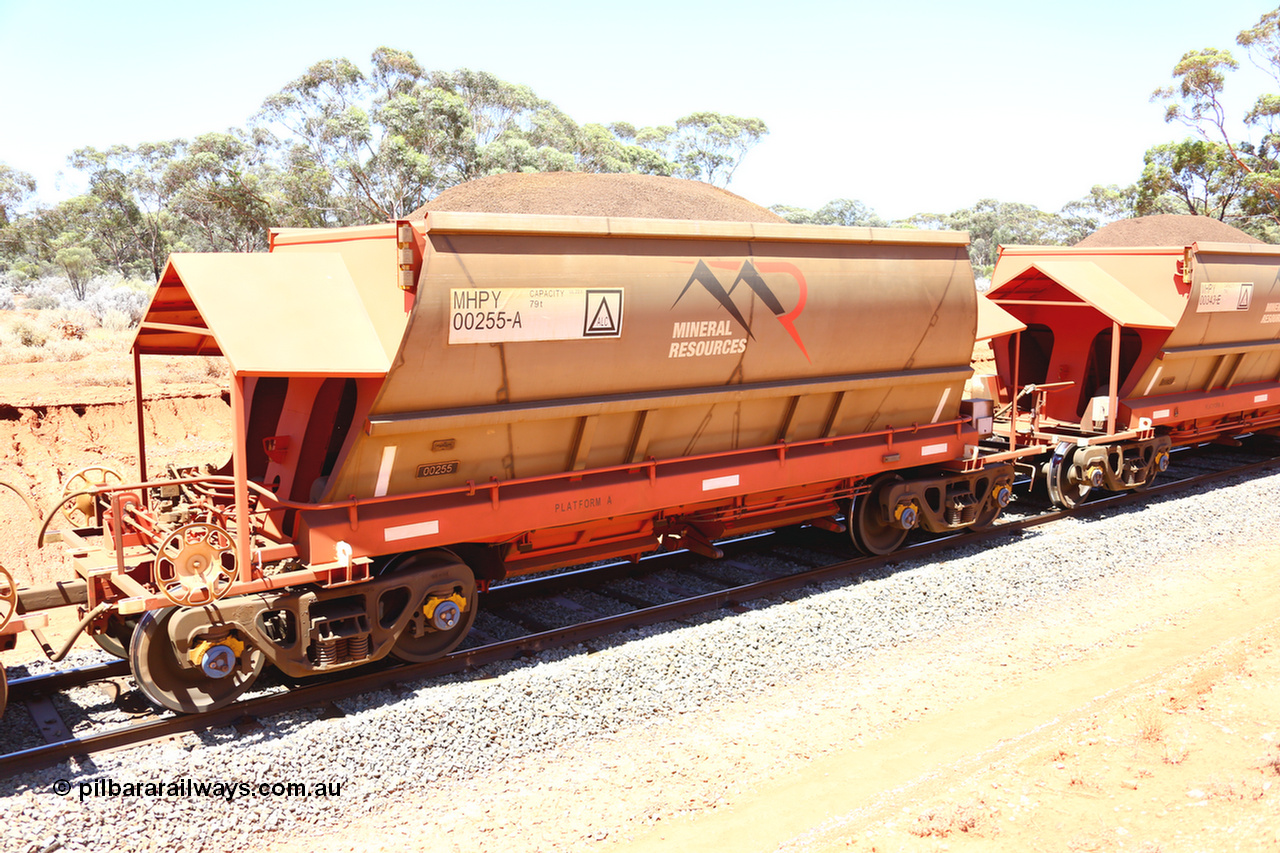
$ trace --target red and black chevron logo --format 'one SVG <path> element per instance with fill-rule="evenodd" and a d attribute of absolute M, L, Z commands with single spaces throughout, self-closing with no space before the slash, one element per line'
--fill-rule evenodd
<path fill-rule="evenodd" d="M 795 265 L 787 262 L 755 261 L 749 259 L 740 264 L 718 261 L 697 261 L 693 272 L 673 304 L 673 308 L 683 299 L 693 285 L 698 284 L 718 302 L 742 328 L 750 338 L 755 339 L 752 329 L 733 299 L 733 294 L 740 284 L 745 284 L 749 290 L 757 296 L 789 334 L 807 360 L 811 360 L 795 324 L 804 309 L 807 298 L 807 285 L 803 275 Z M 792 276 L 798 284 L 799 294 L 795 307 L 788 311 L 764 279 L 764 274 L 780 274 Z M 712 269 L 737 270 L 737 274 L 726 290 Z"/>

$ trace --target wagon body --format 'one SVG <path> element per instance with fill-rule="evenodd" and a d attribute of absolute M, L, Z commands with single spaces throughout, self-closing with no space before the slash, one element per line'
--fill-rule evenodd
<path fill-rule="evenodd" d="M 172 306 L 196 307 L 207 353 L 225 353 L 242 388 L 245 477 L 304 507 L 272 511 L 266 532 L 277 541 L 295 540 L 301 556 L 315 563 L 329 557 L 341 541 L 365 556 L 452 543 L 523 543 L 527 552 L 550 548 L 567 560 L 591 523 L 610 528 L 585 536 L 598 544 L 600 537 L 656 541 L 655 520 L 679 510 L 771 491 L 778 506 L 799 501 L 795 488 L 846 481 L 964 454 L 965 437 L 955 428 L 975 333 L 977 310 L 964 234 L 770 224 L 433 213 L 424 220 L 350 229 L 284 230 L 273 235 L 271 256 L 174 256 L 136 343 L 141 352 L 195 351 L 168 317 Z M 751 484 L 723 454 L 891 432 L 910 428 L 924 453 L 870 453 L 856 465 L 847 459 L 818 476 L 799 470 Z M 629 497 L 607 490 L 582 497 L 584 475 L 680 460 L 704 460 L 690 484 Z M 501 513 L 472 512 L 476 490 L 539 480 L 530 515 L 509 500 Z M 255 311 L 265 288 L 310 314 L 299 330 L 276 304 Z M 199 305 L 229 300 L 238 287 L 244 307 L 238 315 L 204 317 Z M 347 530 L 346 513 L 326 507 L 368 501 L 365 527 Z M 549 527 L 564 528 L 555 544 L 539 545 L 528 538 Z M 226 275 L 221 266 L 260 264 L 258 277 Z M 417 503 L 392 505 L 392 498 L 425 495 Z M 703 493 L 702 481 L 730 484 Z M 728 465 L 721 477 L 702 475 Z"/>
<path fill-rule="evenodd" d="M 324 498 L 367 497 L 663 459 L 952 419 L 958 410 L 974 332 L 976 309 L 963 235 L 753 224 L 434 213 L 414 225 L 413 238 L 422 261 L 402 341 L 376 397 L 325 485 Z M 276 237 L 275 251 L 314 251 L 319 245 L 344 246 L 340 232 L 294 232 Z"/>
<path fill-rule="evenodd" d="M 1115 399 L 1113 432 L 1151 425 L 1186 442 L 1277 419 L 1280 407 L 1280 248 L 1259 244 L 1197 243 L 1187 246 L 1092 249 L 1051 247 L 1004 248 L 994 276 L 990 297 L 1029 327 L 1017 340 L 1011 336 L 994 342 L 998 369 L 1004 386 L 1069 382 L 1073 387 L 1045 396 L 1043 414 L 1056 423 L 1078 425 L 1086 432 L 1104 431 Z M 1117 383 L 1110 387 L 1113 360 Z"/>

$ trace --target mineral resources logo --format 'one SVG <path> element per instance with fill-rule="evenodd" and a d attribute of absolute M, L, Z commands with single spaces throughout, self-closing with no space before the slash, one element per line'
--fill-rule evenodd
<path fill-rule="evenodd" d="M 760 299 L 791 337 L 807 360 L 811 360 L 794 324 L 804 309 L 807 297 L 807 286 L 803 275 L 793 263 L 745 260 L 742 264 L 718 261 L 706 262 L 699 259 L 692 274 L 673 304 L 672 309 L 682 300 L 696 282 L 727 311 L 733 321 L 674 322 L 670 358 L 745 353 L 747 338 L 755 339 L 751 327 L 732 297 L 739 284 L 743 284 Z M 790 275 L 797 282 L 799 291 L 795 307 L 788 312 L 764 279 L 764 274 Z M 727 290 L 712 269 L 737 270 L 737 275 Z M 736 337 L 733 322 L 746 333 L 746 338 Z"/>

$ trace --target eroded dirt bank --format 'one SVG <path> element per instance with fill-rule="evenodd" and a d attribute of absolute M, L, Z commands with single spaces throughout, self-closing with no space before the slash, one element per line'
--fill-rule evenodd
<path fill-rule="evenodd" d="M 0 402 L 0 480 L 11 485 L 31 501 L 41 518 L 54 507 L 67 479 L 86 466 L 109 466 L 134 482 L 139 474 L 134 402 L 127 398 L 108 402 L 38 405 L 28 402 L 18 405 Z M 231 437 L 230 407 L 224 395 L 212 388 L 160 394 L 144 403 L 149 475 L 161 475 L 169 465 L 221 464 L 229 457 Z M 19 585 L 41 584 L 73 576 L 71 568 L 55 545 L 36 552 L 35 545 L 40 523 L 21 499 L 8 489 L 0 488 L 0 562 L 13 573 Z"/>

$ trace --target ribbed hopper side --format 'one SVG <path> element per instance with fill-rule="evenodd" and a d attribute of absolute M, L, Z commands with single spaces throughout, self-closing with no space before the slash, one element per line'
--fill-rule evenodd
<path fill-rule="evenodd" d="M 403 341 L 361 433 L 326 488 L 330 496 L 395 494 L 631 463 L 650 457 L 669 458 L 947 420 L 957 413 L 974 341 L 977 306 L 965 234 L 771 224 L 432 212 L 415 225 L 422 242 L 423 266 Z"/>

